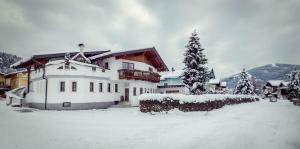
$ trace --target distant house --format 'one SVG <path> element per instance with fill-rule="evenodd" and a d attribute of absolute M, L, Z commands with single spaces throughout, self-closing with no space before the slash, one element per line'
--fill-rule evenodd
<path fill-rule="evenodd" d="M 279 95 L 286 95 L 287 93 L 287 89 L 288 83 L 287 81 L 279 80 L 269 80 L 269 82 L 268 80 L 264 86 L 263 85 L 263 90 L 264 94 L 270 94 L 275 93 Z"/>
<path fill-rule="evenodd" d="M 4 85 L 5 87 L 5 74 L 1 72 L 0 73 L 0 87 L 1 89 Z"/>
<path fill-rule="evenodd" d="M 160 93 L 164 93 L 168 94 L 169 93 L 176 93 L 187 94 L 188 92 L 188 90 L 183 83 L 181 78 L 182 72 L 183 71 L 172 71 L 170 72 L 169 72 L 161 74 L 160 84 L 159 82 L 158 87 L 159 94 Z"/>
<path fill-rule="evenodd" d="M 210 79 L 208 83 L 208 88 L 210 93 L 216 93 L 223 92 L 225 89 L 227 85 L 227 83 L 223 81 L 220 81 L 220 79 Z"/>
<path fill-rule="evenodd" d="M 5 85 L 10 87 L 12 89 L 23 87 L 27 87 L 28 85 L 28 77 L 27 70 L 25 69 L 17 71 L 16 71 L 6 74 L 5 75 Z"/>

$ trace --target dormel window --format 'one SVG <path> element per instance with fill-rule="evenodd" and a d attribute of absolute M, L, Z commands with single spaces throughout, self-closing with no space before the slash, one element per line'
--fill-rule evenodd
<path fill-rule="evenodd" d="M 140 95 L 143 94 L 143 88 L 140 88 Z"/>
<path fill-rule="evenodd" d="M 109 63 L 107 62 L 105 62 L 105 67 L 104 65 L 105 69 L 109 69 Z"/>
<path fill-rule="evenodd" d="M 77 90 L 77 82 L 72 82 L 72 92 L 76 92 Z"/>
<path fill-rule="evenodd" d="M 136 87 L 133 87 L 133 96 L 136 96 Z"/>
<path fill-rule="evenodd" d="M 92 70 L 95 71 L 96 71 L 96 67 L 92 67 Z"/>
<path fill-rule="evenodd" d="M 76 70 L 76 67 L 72 66 L 71 65 L 71 69 Z"/>
<path fill-rule="evenodd" d="M 103 90 L 103 83 L 99 83 L 99 92 L 102 92 Z"/>
<path fill-rule="evenodd" d="M 115 84 L 115 91 L 117 94 L 118 90 L 118 84 Z"/>
<path fill-rule="evenodd" d="M 56 69 L 63 69 L 63 66 L 61 66 Z"/>
<path fill-rule="evenodd" d="M 94 92 L 94 83 L 92 82 L 90 82 L 90 92 Z"/>
<path fill-rule="evenodd" d="M 122 63 L 122 69 L 134 70 L 134 64 L 133 63 L 123 62 Z"/>
<path fill-rule="evenodd" d="M 65 83 L 66 82 L 62 81 L 60 83 L 60 92 L 65 92 Z"/>
<path fill-rule="evenodd" d="M 111 92 L 111 84 L 109 82 L 107 85 L 107 91 L 110 92 Z"/>

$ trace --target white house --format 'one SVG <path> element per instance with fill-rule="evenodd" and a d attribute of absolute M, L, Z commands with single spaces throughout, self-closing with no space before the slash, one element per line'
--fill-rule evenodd
<path fill-rule="evenodd" d="M 72 110 L 91 109 L 106 108 L 114 104 L 121 102 L 125 102 L 132 106 L 138 106 L 138 95 L 145 93 L 157 93 L 157 84 L 160 80 L 159 72 L 169 70 L 154 47 L 142 49 L 118 52 L 102 51 L 98 51 L 84 52 L 84 44 L 79 44 L 80 48 L 80 52 L 47 54 L 33 55 L 30 59 L 14 64 L 14 68 L 27 68 L 29 75 L 28 92 L 24 101 L 31 107 L 40 109 L 55 110 Z"/>

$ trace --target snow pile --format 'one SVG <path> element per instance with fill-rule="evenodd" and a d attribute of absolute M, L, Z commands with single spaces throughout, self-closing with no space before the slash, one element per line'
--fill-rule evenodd
<path fill-rule="evenodd" d="M 236 99 L 246 98 L 249 99 L 256 99 L 260 97 L 256 95 L 244 95 L 222 94 L 212 94 L 194 95 L 175 94 L 142 94 L 142 95 L 138 97 L 139 101 L 153 100 L 158 101 L 162 101 L 168 98 L 170 98 L 174 100 L 179 100 L 181 104 L 182 103 L 196 103 L 210 101 L 217 100 Z"/>

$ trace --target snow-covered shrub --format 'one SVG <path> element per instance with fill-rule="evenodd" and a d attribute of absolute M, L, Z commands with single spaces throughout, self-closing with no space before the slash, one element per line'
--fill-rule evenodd
<path fill-rule="evenodd" d="M 172 94 L 144 94 L 140 96 L 139 95 L 140 107 L 140 111 L 145 113 L 148 112 L 159 112 L 168 111 L 177 108 L 181 111 L 185 112 L 194 111 L 210 111 L 214 109 L 218 109 L 221 108 L 226 105 L 230 105 L 258 101 L 259 97 L 255 95 L 242 95 L 220 94 L 214 94 L 194 95 Z"/>
<path fill-rule="evenodd" d="M 239 81 L 238 81 L 234 91 L 234 94 L 246 94 L 244 95 L 254 94 L 254 87 L 252 82 L 251 77 L 245 70 L 244 68 L 240 75 Z"/>

